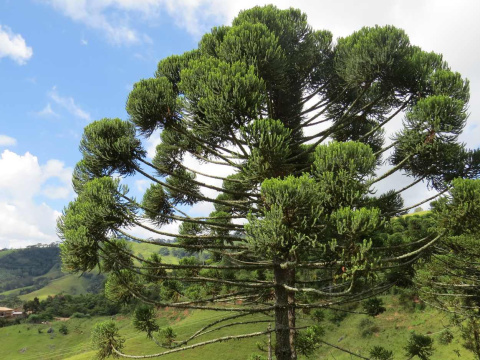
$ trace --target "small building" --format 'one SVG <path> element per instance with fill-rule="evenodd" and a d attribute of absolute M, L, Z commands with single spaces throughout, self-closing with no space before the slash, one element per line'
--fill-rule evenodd
<path fill-rule="evenodd" d="M 9 308 L 4 307 L 0 307 L 0 318 L 12 318 L 14 315 L 14 310 Z"/>

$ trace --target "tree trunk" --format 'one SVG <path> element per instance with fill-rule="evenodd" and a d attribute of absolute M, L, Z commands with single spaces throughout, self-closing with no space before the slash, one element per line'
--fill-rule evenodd
<path fill-rule="evenodd" d="M 275 316 L 275 331 L 276 337 L 275 354 L 277 360 L 296 360 L 296 353 L 294 345 L 295 335 L 295 331 L 290 327 L 295 327 L 295 307 L 291 302 L 294 298 L 282 285 L 291 283 L 292 271 L 293 270 L 283 269 L 279 266 L 274 267 L 274 276 L 276 285 L 275 290 L 276 301 Z"/>
<path fill-rule="evenodd" d="M 289 341 L 292 354 L 292 359 L 297 359 L 296 349 L 295 345 L 296 333 L 296 320 L 295 297 L 295 293 L 292 291 L 288 291 L 288 300 L 289 308 L 288 306 L 289 328 L 290 332 L 289 337 Z M 288 285 L 295 288 L 295 269 L 290 269 L 288 275 Z"/>

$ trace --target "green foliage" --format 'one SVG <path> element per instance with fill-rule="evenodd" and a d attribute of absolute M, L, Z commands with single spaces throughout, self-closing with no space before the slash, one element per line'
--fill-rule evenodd
<path fill-rule="evenodd" d="M 148 338 L 152 338 L 152 334 L 158 331 L 159 327 L 155 320 L 156 312 L 154 308 L 150 306 L 144 305 L 139 305 L 135 310 L 133 316 L 133 326 L 139 331 L 146 332 Z"/>
<path fill-rule="evenodd" d="M 82 165 L 86 172 L 94 177 L 108 176 L 117 173 L 121 175 L 128 175 L 133 174 L 137 166 L 136 158 L 145 156 L 146 152 L 142 147 L 140 140 L 135 138 L 135 128 L 132 123 L 115 118 L 117 119 L 103 119 L 99 121 L 95 121 L 86 126 L 80 144 L 80 150 L 83 156 Z"/>
<path fill-rule="evenodd" d="M 419 334 L 413 332 L 410 336 L 409 340 L 406 346 L 405 345 L 406 356 L 411 357 L 417 357 L 422 360 L 428 360 L 432 356 L 434 351 L 433 344 L 434 341 L 432 337 Z"/>
<path fill-rule="evenodd" d="M 316 323 L 320 323 L 320 322 L 324 321 L 325 317 L 325 312 L 321 309 L 316 309 L 312 312 L 311 317 Z"/>
<path fill-rule="evenodd" d="M 163 341 L 163 345 L 167 346 L 171 346 L 172 344 L 175 340 L 177 335 L 173 329 L 174 328 L 168 327 L 167 327 L 160 329 L 160 331 L 159 332 L 161 336 Z"/>
<path fill-rule="evenodd" d="M 368 318 L 365 318 L 360 322 L 359 327 L 361 331 L 361 336 L 365 338 L 365 337 L 369 337 L 373 335 L 374 333 L 378 333 L 380 330 L 379 326 L 372 320 Z"/>
<path fill-rule="evenodd" d="M 296 337 L 295 343 L 298 353 L 307 357 L 313 356 L 315 351 L 318 346 L 320 340 L 325 333 L 325 330 L 321 327 L 316 325 L 308 328 L 304 331 L 299 332 Z"/>
<path fill-rule="evenodd" d="M 380 346 L 374 346 L 370 351 L 370 357 L 374 360 L 393 360 L 393 352 L 386 349 Z"/>
<path fill-rule="evenodd" d="M 338 310 L 332 310 L 328 319 L 329 321 L 337 326 L 340 326 L 343 321 L 348 317 L 348 313 L 344 311 Z"/>
<path fill-rule="evenodd" d="M 64 334 L 62 335 L 67 335 L 69 332 L 67 325 L 63 324 L 62 324 L 59 329 L 59 333 Z"/>
<path fill-rule="evenodd" d="M 363 302 L 363 307 L 366 313 L 371 316 L 376 316 L 386 311 L 386 309 L 383 305 L 383 300 L 379 298 L 370 298 Z"/>
<path fill-rule="evenodd" d="M 266 360 L 268 359 L 264 356 L 256 354 L 251 354 L 248 358 L 248 360 Z"/>
<path fill-rule="evenodd" d="M 177 120 L 179 115 L 178 110 L 179 106 L 177 98 L 177 94 L 171 82 L 164 76 L 159 78 L 145 79 L 134 84 L 133 89 L 130 93 L 127 102 L 126 109 L 132 120 L 143 135 L 151 135 L 155 129 L 167 127 Z"/>
<path fill-rule="evenodd" d="M 453 180 L 458 177 L 474 178 L 480 174 L 480 151 L 468 151 L 457 139 L 465 125 L 469 83 L 451 71 L 440 55 L 427 53 L 412 45 L 404 31 L 391 26 L 365 27 L 333 44 L 331 32 L 312 30 L 301 10 L 265 6 L 242 11 L 229 26 L 218 27 L 202 37 L 197 49 L 179 56 L 175 55 L 160 61 L 154 78 L 142 80 L 135 85 L 126 104 L 131 120 L 105 119 L 87 125 L 80 146 L 83 158 L 74 170 L 74 186 L 79 197 L 66 208 L 58 223 L 65 269 L 76 272 L 89 271 L 99 266 L 110 272 L 106 287 L 106 297 L 125 303 L 134 303 L 138 298 L 165 308 L 169 302 L 182 302 L 182 307 L 199 307 L 192 302 L 209 302 L 201 307 L 219 310 L 209 297 L 220 295 L 223 302 L 243 301 L 254 308 L 275 309 L 277 359 L 290 358 L 295 346 L 310 355 L 318 334 L 315 329 L 298 336 L 297 344 L 285 329 L 294 321 L 295 301 L 307 306 L 328 303 L 332 298 L 359 301 L 387 288 L 390 283 L 405 287 L 412 285 L 416 262 L 427 263 L 435 250 L 432 239 L 444 230 L 452 244 L 473 244 L 480 210 L 468 203 L 466 195 L 478 197 L 476 186 Z M 437 202 L 438 214 L 424 219 L 391 220 L 405 211 L 400 188 L 375 196 L 375 184 L 402 169 L 414 181 L 424 180 L 434 189 L 443 190 L 453 183 L 452 198 Z M 128 228 L 141 224 L 145 229 L 174 238 L 178 248 L 172 252 L 183 257 L 178 267 L 165 265 L 158 254 L 135 256 L 123 240 L 118 240 L 119 233 L 128 238 Z M 127 196 L 127 188 L 119 185 L 122 178 L 139 173 L 153 182 L 140 203 Z M 402 111 L 406 113 L 402 129 L 393 136 L 393 155 L 384 160 L 384 125 Z M 149 136 L 157 129 L 163 130 L 151 164 L 135 132 Z M 185 165 L 190 159 L 222 166 L 230 176 L 203 173 Z M 150 334 L 156 329 L 149 309 L 138 310 L 138 326 Z M 215 210 L 209 216 L 189 214 L 188 206 L 205 202 L 214 204 Z M 365 310 L 373 316 L 386 310 L 377 298 L 365 303 Z M 155 230 L 175 220 L 181 222 L 178 234 Z M 326 124 L 326 129 L 307 135 L 308 126 Z M 428 347 L 422 343 L 421 351 L 412 347 L 415 356 L 428 356 Z M 336 311 L 330 320 L 339 324 L 347 312 Z M 378 175 L 384 162 L 394 167 Z M 465 223 L 470 229 L 467 237 L 459 232 Z M 174 335 L 168 334 L 166 343 L 171 345 Z M 213 179 L 222 181 L 221 187 L 212 184 Z M 429 271 L 419 270 L 426 280 Z"/>
<path fill-rule="evenodd" d="M 170 217 L 173 213 L 171 205 L 168 199 L 167 195 L 163 189 L 163 187 L 158 184 L 151 184 L 144 194 L 142 204 L 145 213 L 145 217 L 152 221 L 159 226 L 172 222 Z"/>
<path fill-rule="evenodd" d="M 76 272 L 92 270 L 99 265 L 100 258 L 98 253 L 104 243 L 108 243 L 111 228 L 118 228 L 129 224 L 132 218 L 132 206 L 121 202 L 121 194 L 125 189 L 119 189 L 119 181 L 108 177 L 101 177 L 86 183 L 76 201 L 69 204 L 57 222 L 57 227 L 60 237 L 64 240 L 60 246 L 63 267 L 68 271 Z M 121 251 L 114 251 L 110 256 L 114 258 Z M 109 249 L 115 250 L 115 246 Z"/>
<path fill-rule="evenodd" d="M 31 286 L 32 291 L 42 287 L 49 282 L 47 278 L 41 277 L 48 273 L 51 269 L 60 264 L 60 251 L 58 246 L 50 246 L 46 247 L 34 247 L 23 249 L 17 249 L 9 252 L 1 257 L 0 266 L 0 293 L 6 291 Z"/>
<path fill-rule="evenodd" d="M 467 320 L 466 324 L 461 327 L 461 335 L 464 342 L 463 346 L 468 350 L 474 354 L 476 360 L 480 359 L 480 322 L 475 318 L 471 318 Z"/>
<path fill-rule="evenodd" d="M 447 345 L 451 343 L 454 338 L 454 336 L 452 332 L 448 329 L 444 329 L 446 330 L 442 331 L 439 337 L 439 343 L 443 345 Z"/>
<path fill-rule="evenodd" d="M 105 321 L 95 325 L 95 326 L 92 330 L 91 336 L 92 344 L 93 348 L 97 350 L 96 354 L 97 358 L 102 360 L 110 357 L 117 358 L 119 357 L 113 349 L 121 351 L 124 345 L 125 339 L 119 336 L 117 325 L 112 321 Z"/>

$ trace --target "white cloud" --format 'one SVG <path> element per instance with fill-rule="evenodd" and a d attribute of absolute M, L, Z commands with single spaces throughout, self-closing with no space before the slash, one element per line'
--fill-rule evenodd
<path fill-rule="evenodd" d="M 83 38 L 80 40 L 81 44 L 81 45 L 86 46 L 88 45 L 88 41 L 85 39 Z"/>
<path fill-rule="evenodd" d="M 190 33 L 196 36 L 200 35 L 207 30 L 212 21 L 216 23 L 221 21 L 223 14 L 215 11 L 215 2 L 200 0 L 141 0 L 85 0 L 81 1 L 59 0 L 44 0 L 44 2 L 74 21 L 85 24 L 89 28 L 100 31 L 112 43 L 118 45 L 129 45 L 142 42 L 152 42 L 147 34 L 142 34 L 131 25 L 131 15 L 138 15 L 142 20 L 147 19 L 158 21 L 161 15 L 167 14 L 172 17 L 178 26 L 184 28 Z"/>
<path fill-rule="evenodd" d="M 61 162 L 57 160 L 49 160 L 44 165 L 39 164 L 37 157 L 27 152 L 23 156 L 8 150 L 4 150 L 0 157 L 0 207 L 0 218 L 2 222 L 0 229 L 0 247 L 19 247 L 39 243 L 50 243 L 58 240 L 55 233 L 56 219 L 61 213 L 44 203 L 40 203 L 36 200 L 39 195 L 54 199 L 66 199 L 72 195 L 70 184 L 72 169 L 67 167 Z M 52 180 L 59 185 L 51 185 Z"/>
<path fill-rule="evenodd" d="M 149 186 L 151 182 L 151 181 L 144 179 L 138 179 L 140 180 L 135 180 L 135 185 L 137 190 L 142 194 L 146 191 Z"/>
<path fill-rule="evenodd" d="M 50 103 L 46 103 L 48 104 L 41 110 L 35 113 L 37 115 L 43 117 L 53 117 L 57 118 L 60 116 L 51 108 L 51 104 Z"/>
<path fill-rule="evenodd" d="M 9 57 L 20 65 L 24 65 L 33 55 L 33 51 L 31 47 L 27 46 L 24 38 L 19 34 L 13 33 L 9 27 L 0 25 L 0 59 L 4 57 Z"/>
<path fill-rule="evenodd" d="M 9 136 L 0 134 L 0 147 L 15 146 L 17 142 L 16 139 Z"/>
<path fill-rule="evenodd" d="M 77 117 L 86 121 L 90 121 L 91 117 L 89 113 L 84 110 L 78 105 L 77 105 L 72 97 L 66 97 L 59 95 L 58 91 L 54 86 L 50 92 L 49 91 L 49 96 L 55 103 L 63 108 L 76 117 Z"/>

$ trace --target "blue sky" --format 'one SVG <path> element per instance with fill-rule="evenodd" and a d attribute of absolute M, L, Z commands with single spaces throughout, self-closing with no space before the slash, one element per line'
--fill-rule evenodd
<path fill-rule="evenodd" d="M 129 90 L 136 81 L 152 76 L 159 60 L 169 55 L 182 53 L 195 47 L 202 33 L 215 25 L 228 24 L 238 11 L 265 2 L 253 0 L 241 2 L 208 0 L 0 0 L 0 224 L 0 248 L 25 246 L 32 243 L 55 241 L 55 219 L 63 208 L 74 196 L 70 186 L 71 170 L 80 157 L 78 146 L 83 127 L 91 121 L 105 117 L 118 117 L 126 119 L 125 104 Z M 476 18 L 480 11 L 479 2 L 474 0 L 454 2 L 440 0 L 344 1 L 283 1 L 272 1 L 282 8 L 290 6 L 298 7 L 307 13 L 312 27 L 329 29 L 337 36 L 345 36 L 362 26 L 389 23 L 405 29 L 414 43 L 443 54 L 452 67 L 472 81 L 471 117 L 463 140 L 471 147 L 479 147 L 480 73 L 476 66 L 480 61 L 480 27 Z M 136 192 L 147 184 L 131 180 L 132 190 Z M 427 192 L 419 187 L 410 197 L 417 198 Z M 152 149 L 156 138 L 144 144 Z"/>

